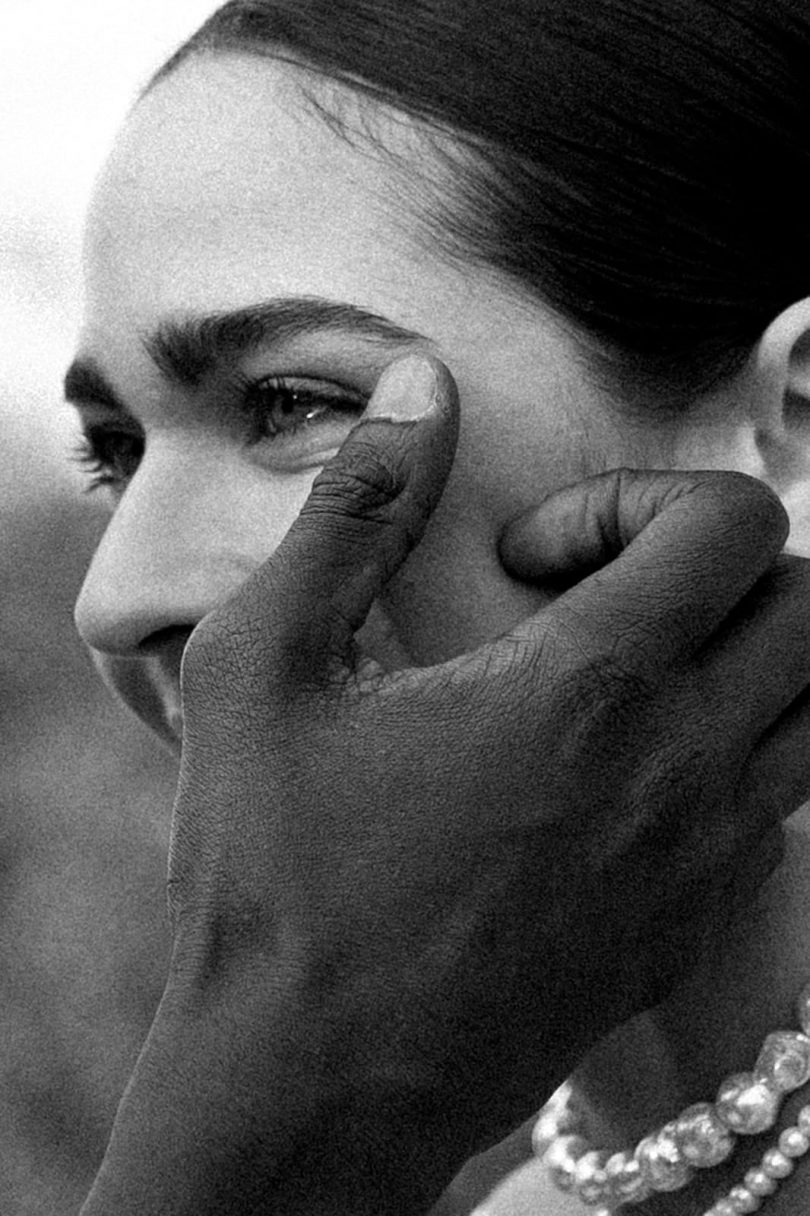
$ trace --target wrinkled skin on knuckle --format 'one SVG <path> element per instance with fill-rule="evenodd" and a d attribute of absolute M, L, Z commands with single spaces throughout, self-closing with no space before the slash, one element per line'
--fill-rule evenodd
<path fill-rule="evenodd" d="M 472 753 L 474 740 L 487 754 L 513 763 L 522 749 L 536 746 L 542 742 L 542 724 L 547 714 L 547 685 L 545 668 L 535 646 L 520 638 L 504 637 L 495 645 L 461 657 L 435 672 L 432 686 L 440 691 L 444 713 L 456 733 L 463 723 L 467 748 Z"/>
<path fill-rule="evenodd" d="M 565 823 L 571 831 L 592 832 L 593 791 L 603 789 L 610 798 L 617 787 L 616 757 L 628 757 L 646 701 L 646 687 L 640 694 L 633 674 L 605 659 L 596 664 L 574 637 L 574 647 L 561 648 L 558 635 L 547 639 L 506 634 L 493 645 L 442 668 L 445 709 L 457 724 L 464 721 L 469 749 L 469 771 L 476 768 L 481 796 L 503 800 L 508 785 L 510 813 L 518 823 Z M 629 779 L 626 764 L 619 777 Z M 535 791 L 535 801 L 524 791 Z"/>
<path fill-rule="evenodd" d="M 650 649 L 650 636 L 655 643 L 657 637 L 653 619 L 657 605 L 655 593 L 651 592 L 651 609 L 649 622 L 642 622 L 636 617 L 630 619 L 618 613 L 604 613 L 597 623 L 568 607 L 565 616 L 556 616 L 547 634 L 546 643 L 558 672 L 581 682 L 590 695 L 609 703 L 614 697 L 618 705 L 628 698 L 645 698 L 654 694 L 659 681 L 658 673 L 645 670 L 638 662 L 638 648 Z"/>
<path fill-rule="evenodd" d="M 736 527 L 742 518 L 753 533 L 764 532 L 778 546 L 786 538 L 786 516 L 778 497 L 767 485 L 754 477 L 735 471 L 713 471 L 709 473 L 683 473 L 673 476 L 657 476 L 632 468 L 620 468 L 605 474 L 604 499 L 613 501 L 609 508 L 603 500 L 595 499 L 593 504 L 592 531 L 603 534 L 606 552 L 617 553 L 624 548 L 656 518 L 680 501 L 694 499 L 696 511 L 716 521 L 727 520 L 726 526 Z"/>
<path fill-rule="evenodd" d="M 634 801 L 639 810 L 639 829 L 663 860 L 674 852 L 685 837 L 693 835 L 692 826 L 698 816 L 704 829 L 707 843 L 712 834 L 712 823 L 718 809 L 727 805 L 727 784 L 724 776 L 718 776 L 716 756 L 709 740 L 701 733 L 685 730 L 673 731 L 670 737 L 659 738 L 641 766 L 634 784 Z"/>
<path fill-rule="evenodd" d="M 623 729 L 634 727 L 640 716 L 655 698 L 657 689 L 653 680 L 633 662 L 632 651 L 620 641 L 593 657 L 576 674 L 576 695 L 581 708 L 589 721 L 605 719 L 619 723 Z"/>
<path fill-rule="evenodd" d="M 564 673 L 565 665 L 560 656 L 544 637 L 528 636 L 518 631 L 503 634 L 498 641 L 495 653 L 504 675 L 517 688 L 524 682 L 532 691 L 547 690 L 552 693 L 559 676 Z"/>
<path fill-rule="evenodd" d="M 402 485 L 403 475 L 401 464 L 389 450 L 355 437 L 351 451 L 351 466 L 347 467 L 337 460 L 323 467 L 314 483 L 312 492 L 301 512 L 301 518 L 317 520 L 319 528 L 331 521 L 338 527 L 344 521 L 374 519 L 385 521 L 386 510 Z"/>
<path fill-rule="evenodd" d="M 669 503 L 685 498 L 695 498 L 706 505 L 701 509 L 710 517 L 718 521 L 725 520 L 727 527 L 737 527 L 741 519 L 751 534 L 770 538 L 777 549 L 787 537 L 787 516 L 778 496 L 766 483 L 751 475 L 734 470 L 720 470 L 689 475 L 683 483 L 674 485 L 653 515 Z"/>
<path fill-rule="evenodd" d="M 572 830 L 580 836 L 583 853 L 597 867 L 632 850 L 647 830 L 652 815 L 661 808 L 663 795 L 671 802 L 673 794 L 668 775 L 668 747 L 677 750 L 679 712 L 667 700 L 666 691 L 652 696 L 645 682 L 638 683 L 634 672 L 606 655 L 582 669 L 568 672 L 557 680 L 553 729 L 556 746 L 554 771 L 546 779 L 557 803 L 566 807 L 565 817 Z"/>

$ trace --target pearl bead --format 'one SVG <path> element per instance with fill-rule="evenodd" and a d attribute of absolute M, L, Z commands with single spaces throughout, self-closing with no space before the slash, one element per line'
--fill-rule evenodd
<path fill-rule="evenodd" d="M 797 1158 L 806 1154 L 810 1148 L 810 1139 L 797 1127 L 789 1127 L 782 1132 L 779 1138 L 778 1147 L 780 1151 L 790 1158 Z"/>
<path fill-rule="evenodd" d="M 548 1149 L 544 1159 L 550 1175 L 557 1187 L 562 1190 L 569 1191 L 573 1188 L 577 1161 L 580 1156 L 589 1150 L 590 1146 L 583 1137 L 572 1135 L 558 1137 Z"/>
<path fill-rule="evenodd" d="M 569 1082 L 565 1082 L 554 1092 L 542 1108 L 535 1126 L 542 1125 L 543 1129 L 553 1126 L 555 1135 L 581 1133 L 583 1126 L 583 1117 L 581 1111 L 576 1108 L 572 1101 L 572 1088 Z"/>
<path fill-rule="evenodd" d="M 762 1199 L 750 1191 L 750 1189 L 742 1185 L 732 1187 L 728 1195 L 728 1200 L 733 1206 L 735 1212 L 742 1216 L 749 1216 L 749 1214 L 757 1212 L 762 1205 Z"/>
<path fill-rule="evenodd" d="M 573 1190 L 574 1182 L 574 1163 L 570 1162 L 562 1162 L 560 1163 L 549 1164 L 547 1168 L 549 1177 L 558 1190 L 565 1192 L 569 1192 Z"/>
<path fill-rule="evenodd" d="M 668 1192 L 680 1189 L 690 1181 L 694 1172 L 683 1159 L 673 1135 L 674 1125 L 668 1124 L 658 1132 L 642 1140 L 635 1150 L 635 1155 L 641 1166 L 643 1175 L 651 1187 L 657 1192 Z"/>
<path fill-rule="evenodd" d="M 726 1196 L 716 1202 L 714 1206 L 711 1210 L 711 1216 L 737 1216 L 736 1211 L 731 1201 Z"/>
<path fill-rule="evenodd" d="M 769 1034 L 766 1038 L 754 1068 L 754 1077 L 765 1082 L 770 1087 L 783 1094 L 791 1092 L 805 1085 L 810 1078 L 810 1038 L 799 1032 L 786 1031 Z"/>
<path fill-rule="evenodd" d="M 640 1166 L 632 1155 L 624 1150 L 611 1154 L 604 1166 L 607 1178 L 614 1184 L 620 1181 L 630 1172 L 631 1176 L 640 1176 Z"/>
<path fill-rule="evenodd" d="M 604 1202 L 610 1195 L 611 1187 L 604 1168 L 605 1164 L 609 1157 L 608 1152 L 592 1150 L 584 1153 L 577 1161 L 574 1176 L 574 1187 L 577 1193 L 584 1203 L 589 1205 Z"/>
<path fill-rule="evenodd" d="M 764 1153 L 762 1160 L 762 1168 L 766 1174 L 775 1179 L 782 1179 L 788 1177 L 793 1171 L 795 1167 L 794 1161 L 789 1158 L 777 1148 L 771 1148 Z"/>
<path fill-rule="evenodd" d="M 609 1157 L 608 1153 L 593 1149 L 589 1146 L 587 1151 L 578 1156 L 576 1166 L 576 1176 L 578 1181 L 588 1181 L 599 1175 L 604 1175 L 604 1166 Z"/>
<path fill-rule="evenodd" d="M 652 1192 L 646 1180 L 640 1164 L 633 1155 L 622 1153 L 616 1154 L 606 1164 L 605 1171 L 613 1186 L 616 1195 L 625 1201 L 629 1202 L 645 1198 Z M 624 1158 L 620 1173 L 615 1158 Z"/>
<path fill-rule="evenodd" d="M 576 1163 L 580 1157 L 591 1149 L 591 1145 L 583 1136 L 575 1134 L 561 1135 L 550 1148 L 547 1157 L 554 1155 L 555 1151 L 562 1157 L 569 1159 Z"/>
<path fill-rule="evenodd" d="M 801 994 L 796 1007 L 802 1031 L 776 1031 L 766 1037 L 752 1071 L 728 1076 L 719 1088 L 715 1103 L 698 1103 L 684 1110 L 679 1117 L 643 1139 L 634 1150 L 610 1154 L 593 1148 L 580 1132 L 585 1128 L 583 1116 L 571 1100 L 572 1088 L 567 1082 L 548 1101 L 532 1127 L 532 1151 L 543 1160 L 550 1178 L 560 1190 L 572 1192 L 598 1216 L 612 1216 L 620 1208 L 641 1203 L 657 1192 L 677 1192 L 691 1180 L 696 1168 L 711 1168 L 727 1160 L 733 1152 L 737 1135 L 759 1135 L 775 1126 L 784 1096 L 810 1083 L 810 983 Z M 782 1131 L 776 1144 L 764 1153 L 759 1166 L 747 1171 L 743 1180 L 705 1212 L 703 1216 L 748 1216 L 758 1211 L 764 1201 L 795 1168 L 797 1160 L 810 1152 L 810 1101 L 796 1115 L 795 1125 Z"/>
<path fill-rule="evenodd" d="M 545 1107 L 537 1119 L 532 1130 L 532 1150 L 537 1157 L 543 1157 L 552 1143 L 557 1139 L 561 1132 L 557 1115 Z"/>
<path fill-rule="evenodd" d="M 743 1181 L 745 1186 L 756 1196 L 765 1197 L 772 1195 L 778 1188 L 778 1182 L 772 1177 L 765 1173 L 762 1168 L 753 1168 L 746 1173 Z"/>
<path fill-rule="evenodd" d="M 727 1078 L 720 1087 L 715 1104 L 716 1113 L 722 1122 L 733 1132 L 744 1135 L 755 1135 L 770 1129 L 777 1120 L 781 1096 L 773 1091 L 762 1081 L 757 1081 L 751 1073 L 739 1073 Z"/>
<path fill-rule="evenodd" d="M 674 1136 L 683 1159 L 691 1165 L 701 1168 L 709 1168 L 726 1160 L 733 1152 L 736 1138 L 718 1117 L 713 1106 L 708 1103 L 698 1103 L 684 1110 L 674 1124 Z"/>
<path fill-rule="evenodd" d="M 605 1186 L 598 1187 L 596 1183 L 592 1183 L 582 1188 L 575 1188 L 575 1192 L 583 1205 L 588 1206 L 602 1206 L 612 1195 L 609 1187 Z"/>

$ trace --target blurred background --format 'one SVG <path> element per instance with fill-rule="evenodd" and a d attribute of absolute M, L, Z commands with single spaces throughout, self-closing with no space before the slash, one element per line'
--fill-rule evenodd
<path fill-rule="evenodd" d="M 217 5 L 209 0 L 0 0 L 0 669 L 0 1211 L 5 1216 L 76 1211 L 95 1171 L 115 1108 L 162 989 L 167 943 L 163 882 L 175 767 L 138 724 L 106 695 L 73 631 L 72 604 L 104 520 L 102 506 L 81 492 L 79 473 L 68 458 L 77 437 L 70 413 L 61 402 L 61 381 L 72 354 L 81 309 L 80 256 L 82 218 L 96 172 L 134 95 L 155 68 Z"/>
<path fill-rule="evenodd" d="M 61 381 L 72 357 L 81 313 L 80 249 L 83 217 L 94 179 L 126 111 L 155 68 L 218 6 L 211 0 L 0 0 L 0 1216 L 76 1216 L 96 1174 L 118 1103 L 163 989 L 169 942 L 164 888 L 175 766 L 139 724 L 106 694 L 72 628 L 72 605 L 106 518 L 100 499 L 82 493 L 83 481 L 69 457 L 79 437 L 70 411 L 62 404 Z M 535 1211 L 538 1184 L 529 1167 L 512 1184 L 497 1211 Z M 472 1203 L 496 1179 L 491 1166 L 468 1169 L 462 1189 Z M 515 1137 L 512 1165 L 528 1152 L 524 1137 Z"/>

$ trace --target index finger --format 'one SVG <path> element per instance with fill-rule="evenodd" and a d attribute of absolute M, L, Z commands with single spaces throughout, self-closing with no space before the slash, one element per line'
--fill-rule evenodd
<path fill-rule="evenodd" d="M 556 623 L 569 638 L 574 633 L 585 658 L 610 657 L 631 671 L 660 672 L 701 646 L 769 567 L 783 547 L 789 531 L 788 517 L 776 495 L 762 481 L 737 472 L 655 472 L 619 469 L 559 491 L 509 525 L 500 539 L 501 560 L 509 572 L 528 581 L 595 571 L 509 635 L 546 642 Z"/>

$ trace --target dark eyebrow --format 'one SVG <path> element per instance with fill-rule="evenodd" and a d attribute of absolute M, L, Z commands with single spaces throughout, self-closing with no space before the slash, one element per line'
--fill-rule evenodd
<path fill-rule="evenodd" d="M 66 374 L 64 381 L 64 394 L 66 401 L 74 403 L 91 403 L 104 406 L 119 412 L 128 413 L 126 407 L 93 360 L 79 358 L 72 363 Z"/>
<path fill-rule="evenodd" d="M 423 335 L 399 326 L 388 319 L 351 304 L 334 302 L 317 297 L 290 297 L 269 300 L 234 311 L 211 314 L 207 316 L 170 318 L 161 323 L 155 333 L 145 339 L 146 349 L 166 378 L 183 387 L 195 389 L 218 364 L 249 353 L 270 342 L 276 343 L 317 332 L 343 332 L 352 336 L 402 347 L 429 341 Z"/>
<path fill-rule="evenodd" d="M 266 344 L 324 331 L 338 332 L 403 348 L 430 341 L 423 335 L 397 325 L 388 319 L 351 304 L 339 303 L 316 297 L 303 296 L 273 299 L 233 311 L 166 319 L 144 341 L 145 348 L 166 379 L 185 388 L 195 388 L 221 363 L 251 352 Z M 92 358 L 80 358 L 73 362 L 64 379 L 64 395 L 68 402 L 102 405 L 119 412 L 128 413 L 127 408 Z"/>

